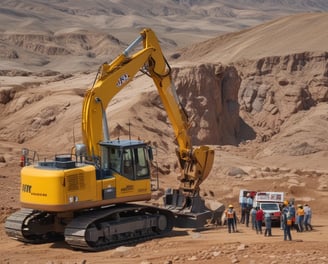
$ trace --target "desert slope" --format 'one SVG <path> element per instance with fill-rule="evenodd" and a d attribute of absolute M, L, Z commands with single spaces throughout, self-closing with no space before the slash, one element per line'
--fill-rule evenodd
<path fill-rule="evenodd" d="M 145 27 L 152 27 L 160 38 L 161 44 L 166 53 L 173 52 L 177 49 L 227 33 L 249 28 L 270 20 L 292 14 L 304 12 L 324 12 L 328 10 L 328 3 L 324 1 L 315 1 L 305 0 L 296 2 L 291 0 L 279 1 L 272 0 L 268 1 L 238 1 L 231 2 L 226 0 L 216 1 L 212 0 L 202 1 L 195 0 L 181 1 L 153 1 L 149 0 L 138 2 L 131 0 L 109 1 L 105 0 L 89 1 L 60 1 L 14 0 L 3 1 L 0 10 L 0 69 L 14 68 L 29 71 L 37 71 L 41 68 L 66 72 L 75 72 L 96 69 L 99 64 L 105 61 L 112 60 L 121 47 L 131 42 L 141 29 Z"/>
<path fill-rule="evenodd" d="M 298 53 L 307 52 L 322 52 L 326 51 L 326 46 L 328 42 L 328 36 L 324 32 L 328 25 L 328 13 L 317 13 L 311 14 L 307 13 L 297 14 L 298 15 L 289 16 L 268 22 L 245 30 L 227 34 L 214 38 L 208 40 L 202 43 L 198 43 L 182 51 L 179 59 L 192 61 L 215 62 L 219 61 L 223 63 L 228 63 L 245 60 L 256 60 L 264 57 L 277 56 L 281 56 Z"/>

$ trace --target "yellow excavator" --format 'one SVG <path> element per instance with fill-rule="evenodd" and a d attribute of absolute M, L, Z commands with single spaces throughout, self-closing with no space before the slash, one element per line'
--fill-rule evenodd
<path fill-rule="evenodd" d="M 116 58 L 110 63 L 105 63 L 100 67 L 92 88 L 88 89 L 84 98 L 82 113 L 82 124 L 83 144 L 76 144 L 69 155 L 57 155 L 50 161 L 29 162 L 28 150 L 25 149 L 22 161 L 20 197 L 22 208 L 8 217 L 5 223 L 5 230 L 9 237 L 30 243 L 44 243 L 64 238 L 71 247 L 89 251 L 97 251 L 139 240 L 165 234 L 175 227 L 201 227 L 212 215 L 212 211 L 206 207 L 204 201 L 199 195 L 200 185 L 210 173 L 214 158 L 214 150 L 207 146 L 193 147 L 188 132 L 189 125 L 186 113 L 179 101 L 171 79 L 171 69 L 162 53 L 157 37 L 151 29 L 144 29 L 136 39 Z M 106 113 L 106 109 L 111 99 L 130 82 L 139 71 L 149 76 L 155 84 L 164 107 L 171 122 L 177 142 L 177 156 L 181 167 L 180 186 L 176 189 L 168 189 L 165 194 L 163 206 L 151 206 L 144 202 L 150 200 L 152 192 L 150 163 L 153 155 L 151 147 L 141 140 L 123 139 L 110 139 Z M 142 47 L 134 53 L 138 46 Z"/>

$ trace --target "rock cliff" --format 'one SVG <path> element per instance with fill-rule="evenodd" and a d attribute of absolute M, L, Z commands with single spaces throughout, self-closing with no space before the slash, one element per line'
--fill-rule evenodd
<path fill-rule="evenodd" d="M 228 144 L 234 145 L 238 143 L 238 137 L 240 128 L 238 94 L 241 80 L 234 66 L 225 66 L 221 64 L 211 64 L 209 63 L 196 66 L 177 68 L 173 70 L 173 79 L 176 80 L 176 87 L 182 103 L 185 107 L 191 119 L 191 127 L 190 132 L 193 141 L 195 145 L 204 144 L 211 144 L 215 145 Z"/>
<path fill-rule="evenodd" d="M 305 52 L 304 53 L 292 54 L 284 56 L 278 56 L 266 57 L 258 60 L 236 63 L 236 67 L 242 77 L 238 98 L 240 105 L 240 114 L 244 121 L 256 130 L 258 137 L 261 141 L 266 141 L 279 132 L 282 124 L 293 114 L 304 110 L 308 110 L 319 103 L 328 101 L 328 52 L 319 53 Z"/>

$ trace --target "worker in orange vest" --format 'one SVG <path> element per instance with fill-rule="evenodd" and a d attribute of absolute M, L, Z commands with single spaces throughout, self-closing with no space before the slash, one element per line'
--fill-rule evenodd
<path fill-rule="evenodd" d="M 235 210 L 234 209 L 233 205 L 230 204 L 225 212 L 225 215 L 227 220 L 228 232 L 231 233 L 231 231 L 236 232 L 237 230 L 236 224 L 237 219 Z"/>

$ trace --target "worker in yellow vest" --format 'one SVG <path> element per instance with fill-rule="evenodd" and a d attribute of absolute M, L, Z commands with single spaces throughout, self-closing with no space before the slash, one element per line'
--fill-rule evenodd
<path fill-rule="evenodd" d="M 298 206 L 298 208 L 296 213 L 297 219 L 298 228 L 299 232 L 303 232 L 304 230 L 304 224 L 303 226 L 304 220 L 304 215 L 305 215 L 303 207 L 300 203 Z"/>

